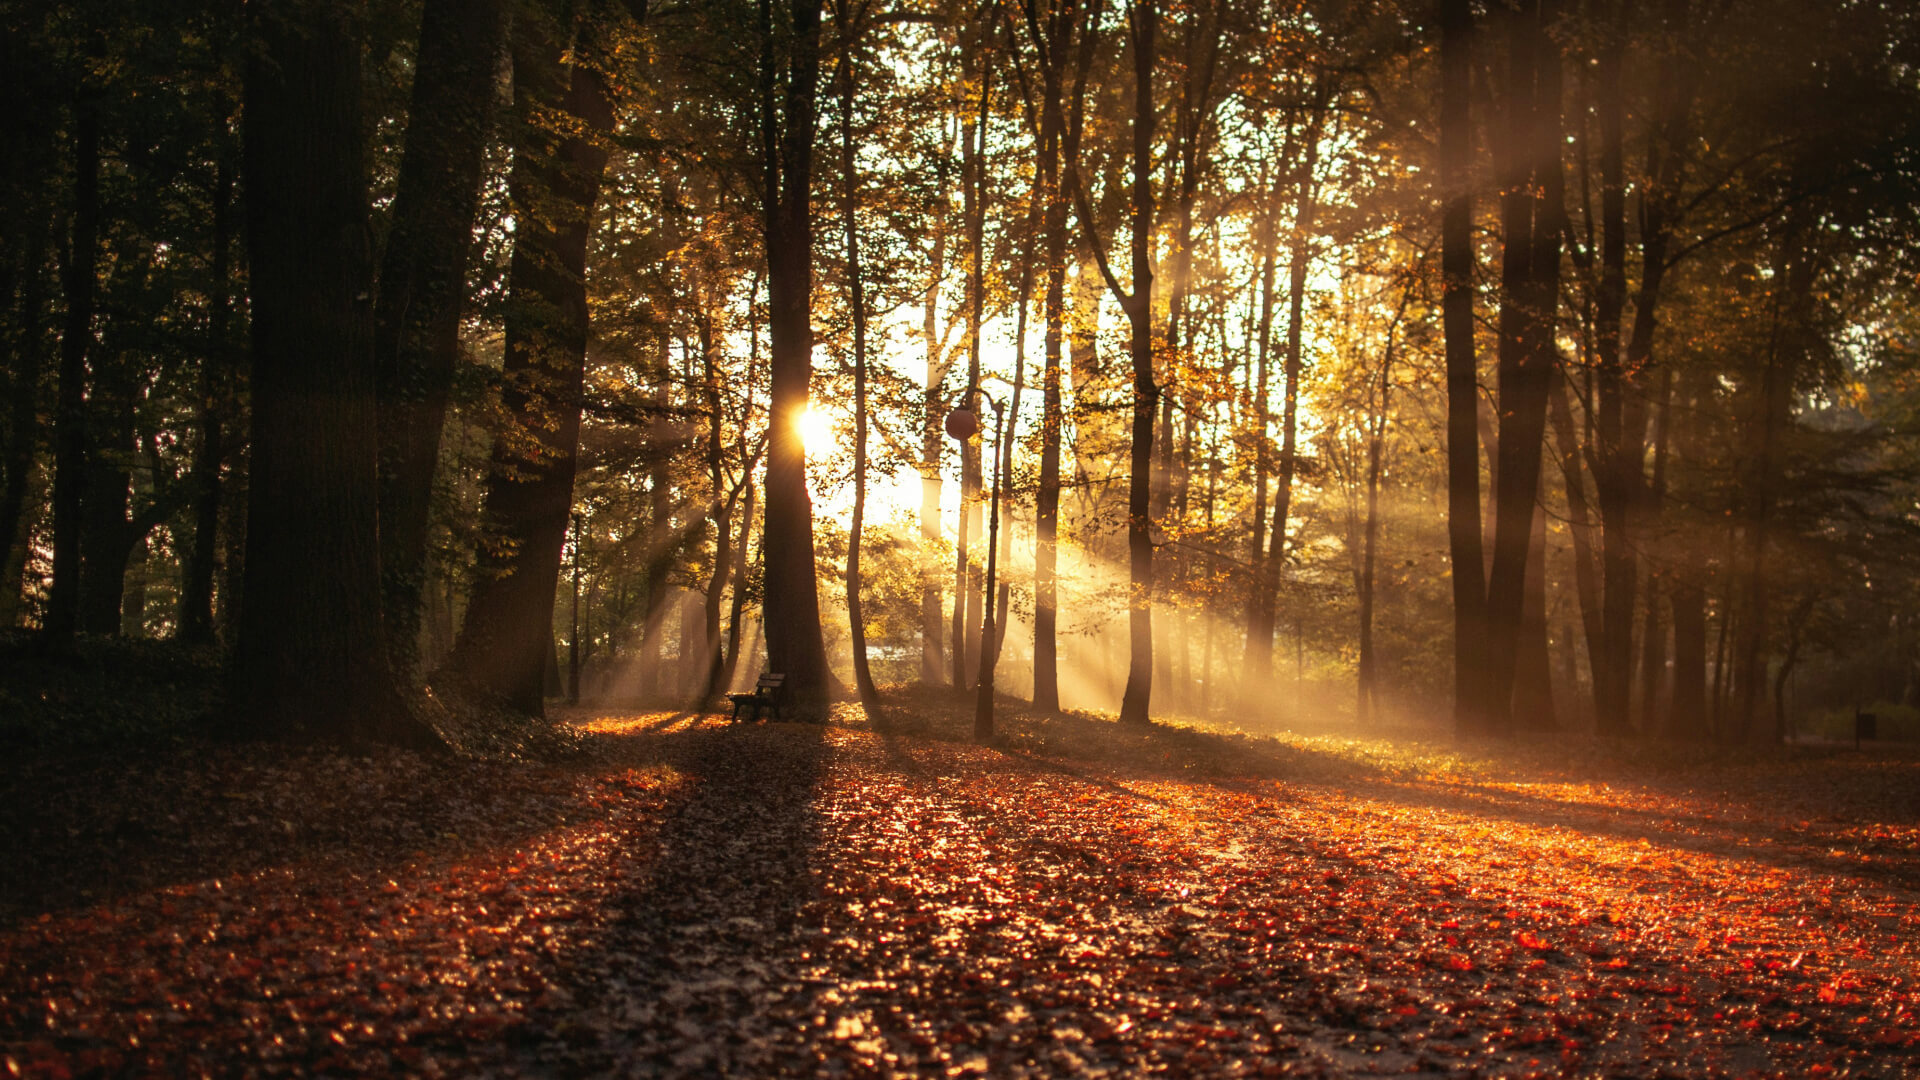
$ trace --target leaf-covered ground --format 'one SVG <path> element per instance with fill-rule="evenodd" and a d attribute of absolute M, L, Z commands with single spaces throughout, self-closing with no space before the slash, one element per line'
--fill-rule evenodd
<path fill-rule="evenodd" d="M 960 741 L 968 719 L 950 698 L 917 691 L 896 699 L 879 723 L 846 705 L 829 725 L 738 726 L 676 713 L 574 718 L 592 731 L 586 756 L 570 763 L 451 762 L 253 746 L 24 763 L 0 775 L 0 1054 L 7 1072 L 27 1075 L 304 1073 L 731 1075 L 1911 1075 L 1920 1067 L 1920 759 L 1807 750 L 1758 756 L 1561 742 L 1493 748 L 1121 728 L 1094 719 L 1009 717 L 994 748 Z"/>

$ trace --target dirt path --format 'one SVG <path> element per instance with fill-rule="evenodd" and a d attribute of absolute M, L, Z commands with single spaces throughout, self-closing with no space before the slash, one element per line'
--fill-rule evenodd
<path fill-rule="evenodd" d="M 995 750 L 862 723 L 736 728 L 662 715 L 602 723 L 622 757 L 570 772 L 538 771 L 540 797 L 490 792 L 496 818 L 537 807 L 538 830 L 471 815 L 471 845 L 408 851 L 418 838 L 232 866 L 224 880 L 129 882 L 106 904 L 71 903 L 0 932 L 0 1053 L 22 1074 L 385 1072 L 550 1075 L 1589 1075 L 1911 1075 L 1920 1070 L 1920 895 L 1912 887 L 1903 822 L 1884 841 L 1810 851 L 1805 829 L 1683 791 L 1509 779 L 1469 782 L 1236 750 L 1183 758 L 1181 736 L 1112 734 L 1131 748 L 1104 758 L 1026 737 Z M 439 805 L 476 796 L 450 786 Z M 403 792 L 417 806 L 427 778 Z"/>

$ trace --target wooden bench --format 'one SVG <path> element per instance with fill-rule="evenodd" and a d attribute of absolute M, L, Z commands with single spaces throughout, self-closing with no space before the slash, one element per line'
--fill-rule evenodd
<path fill-rule="evenodd" d="M 765 713 L 771 713 L 773 719 L 778 720 L 781 715 L 784 682 L 786 678 L 785 674 L 768 672 L 760 675 L 752 693 L 731 693 L 727 695 L 733 706 L 732 721 L 739 722 L 743 708 L 747 709 L 749 720 L 760 719 Z"/>

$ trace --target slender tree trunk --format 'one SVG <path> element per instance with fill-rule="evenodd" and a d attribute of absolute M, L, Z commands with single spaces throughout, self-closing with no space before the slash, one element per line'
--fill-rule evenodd
<path fill-rule="evenodd" d="M 203 358 L 200 386 L 199 443 L 188 477 L 193 499 L 194 533 L 186 564 L 178 617 L 180 639 L 191 644 L 209 644 L 215 639 L 213 601 L 217 567 L 218 535 L 222 497 L 220 473 L 227 453 L 226 424 L 230 397 L 232 277 L 231 271 L 233 175 L 222 146 L 223 157 L 217 162 L 212 207 L 213 243 L 206 354 Z"/>
<path fill-rule="evenodd" d="M 724 667 L 722 655 L 721 598 L 728 586 L 733 569 L 732 513 L 735 493 L 726 491 L 722 404 L 722 377 L 720 352 L 714 329 L 710 298 L 703 298 L 698 325 L 702 358 L 705 401 L 708 417 L 707 461 L 711 503 L 711 517 L 715 543 L 714 560 L 704 596 L 704 685 L 699 694 L 703 704 L 710 702 L 724 689 L 721 684 Z M 744 474 L 751 466 L 742 455 L 741 468 Z"/>
<path fill-rule="evenodd" d="M 1153 364 L 1153 240 L 1155 204 L 1152 186 L 1152 155 L 1155 121 L 1153 82 L 1159 17 L 1155 0 L 1139 0 L 1129 11 L 1134 67 L 1135 112 L 1132 121 L 1131 291 L 1122 301 L 1130 322 L 1133 395 L 1128 513 L 1130 667 L 1119 716 L 1122 724 L 1149 724 L 1153 671 L 1153 542 L 1150 534 L 1152 461 L 1155 413 L 1159 395 Z"/>
<path fill-rule="evenodd" d="M 1459 731 L 1484 729 L 1487 703 L 1485 573 L 1480 504 L 1479 443 L 1477 427 L 1478 383 L 1473 306 L 1472 192 L 1469 169 L 1473 137 L 1470 114 L 1471 76 L 1476 31 L 1471 0 L 1440 0 L 1441 76 L 1439 176 L 1444 200 L 1442 213 L 1443 325 L 1446 362 L 1448 473 L 1448 527 L 1454 615 L 1454 719 Z"/>
<path fill-rule="evenodd" d="M 747 583 L 750 565 L 749 552 L 752 525 L 754 520 L 756 491 L 749 466 L 745 482 L 742 522 L 737 547 L 735 576 L 738 582 L 731 597 L 726 646 L 720 677 L 715 682 L 720 693 L 731 691 L 741 655 L 743 616 Z"/>
<path fill-rule="evenodd" d="M 796 714 L 806 718 L 824 717 L 829 686 L 815 571 L 812 506 L 806 483 L 806 453 L 797 422 L 808 407 L 811 380 L 813 231 L 811 191 L 822 3 L 818 0 L 793 2 L 783 98 L 776 116 L 776 82 L 771 0 L 761 0 L 765 238 L 768 265 L 771 391 L 763 555 L 765 561 L 764 618 L 770 669 L 787 675 L 785 693 Z"/>
<path fill-rule="evenodd" d="M 1598 63 L 1598 112 L 1601 134 L 1601 273 L 1596 301 L 1596 492 L 1603 528 L 1603 661 L 1594 670 L 1597 725 L 1600 732 L 1618 734 L 1630 730 L 1629 703 L 1636 566 L 1630 519 L 1642 478 L 1642 449 L 1631 419 L 1636 378 L 1622 365 L 1621 332 L 1626 290 L 1625 249 L 1626 244 L 1622 64 L 1625 0 L 1618 0 Z"/>
<path fill-rule="evenodd" d="M 1660 732 L 1668 726 L 1659 713 L 1666 682 L 1666 631 L 1662 624 L 1660 608 L 1664 593 L 1670 592 L 1671 572 L 1660 569 L 1660 563 L 1649 559 L 1644 595 L 1644 620 L 1642 633 L 1640 731 L 1650 734 Z M 1655 408 L 1653 474 L 1645 490 L 1644 522 L 1657 522 L 1662 511 L 1665 494 L 1673 375 L 1671 367 L 1660 372 Z M 1642 540 L 1650 538 L 1650 531 L 1642 529 Z M 1663 547 L 1659 555 L 1669 554 Z"/>
<path fill-rule="evenodd" d="M 1709 728 L 1706 676 L 1707 651 L 1706 562 L 1694 537 L 1686 537 L 1678 546 L 1678 555 L 1669 591 L 1673 625 L 1674 672 L 1666 733 L 1673 738 L 1705 738 Z M 1686 411 L 1676 447 L 1681 464 L 1697 463 L 1706 440 L 1704 413 L 1711 394 L 1710 375 L 1689 376 L 1693 388 L 1686 396 Z"/>
<path fill-rule="evenodd" d="M 1581 456 L 1578 431 L 1574 426 L 1564 381 L 1559 379 L 1551 388 L 1550 405 L 1561 469 L 1569 510 L 1569 530 L 1572 540 L 1576 590 L 1589 664 L 1597 688 L 1607 660 L 1600 583 L 1596 574 L 1592 549 L 1592 515 L 1581 473 Z"/>
<path fill-rule="evenodd" d="M 841 157 L 842 209 L 846 250 L 846 265 L 853 338 L 855 448 L 854 452 L 854 493 L 846 570 L 846 596 L 856 690 L 862 702 L 870 708 L 878 705 L 879 697 L 870 669 L 861 596 L 861 558 L 866 500 L 868 416 L 866 313 L 865 290 L 859 251 L 857 164 L 853 136 L 855 28 L 849 23 L 846 0 L 835 0 L 835 19 L 845 40 L 838 81 L 841 116 Z"/>
<path fill-rule="evenodd" d="M 1766 643 L 1772 588 L 1768 551 L 1781 470 L 1781 444 L 1792 421 L 1793 386 L 1799 364 L 1808 351 L 1814 268 L 1803 232 L 1808 226 L 1802 222 L 1789 227 L 1775 302 L 1775 324 L 1749 417 L 1742 549 L 1737 565 L 1742 593 L 1740 632 L 1735 645 L 1734 674 L 1733 736 L 1743 739 L 1752 733 L 1764 687 L 1766 664 L 1763 653 Z"/>
<path fill-rule="evenodd" d="M 974 47 L 979 91 L 978 114 L 969 119 L 962 133 L 963 181 L 963 212 L 969 255 L 967 290 L 967 339 L 968 373 L 966 405 L 982 417 L 981 403 L 974 391 L 979 387 L 985 298 L 985 220 L 989 210 L 985 143 L 990 112 L 993 66 L 985 32 Z M 957 550 L 953 627 L 954 679 L 956 687 L 967 688 L 971 673 L 977 673 L 983 611 L 981 568 L 973 564 L 970 551 L 981 530 L 983 421 L 980 434 L 961 444 L 960 531 Z"/>
<path fill-rule="evenodd" d="M 1363 727 L 1378 717 L 1378 663 L 1374 645 L 1375 579 L 1379 530 L 1379 491 L 1383 468 L 1384 445 L 1390 406 L 1395 339 L 1390 329 L 1380 377 L 1378 411 L 1369 431 L 1363 554 L 1358 593 L 1359 620 L 1356 718 Z"/>
<path fill-rule="evenodd" d="M 459 338 L 473 221 L 477 210 L 486 149 L 491 135 L 496 72 L 504 34 L 504 0 L 425 0 L 408 125 L 375 309 L 374 350 L 379 398 L 380 522 L 384 620 L 395 673 L 406 680 L 416 667 L 421 593 L 426 574 L 429 512 L 441 437 L 460 351 Z"/>
<path fill-rule="evenodd" d="M 1271 343 L 1277 255 L 1270 221 L 1260 226 L 1267 233 L 1260 266 L 1260 309 L 1256 344 L 1257 368 L 1252 425 L 1254 449 L 1252 525 L 1252 541 L 1249 553 L 1250 577 L 1242 671 L 1271 671 L 1275 613 L 1266 546 L 1266 532 L 1270 462 L 1268 429 L 1272 418 L 1269 396 Z M 1244 683 L 1250 703 L 1261 690 L 1250 680 Z"/>
<path fill-rule="evenodd" d="M 235 640 L 231 705 L 243 729 L 276 736 L 374 738 L 423 747 L 438 745 L 437 735 L 409 714 L 398 692 L 381 643 L 376 493 L 376 421 L 371 343 L 369 211 L 358 30 L 338 6 L 313 0 L 290 0 L 254 13 L 255 50 L 246 69 L 244 158 L 253 358 L 250 385 L 253 425 L 245 568 L 247 598 Z"/>
<path fill-rule="evenodd" d="M 1291 246 L 1288 291 L 1288 329 L 1283 371 L 1284 382 L 1280 460 L 1270 529 L 1271 549 L 1262 561 L 1263 610 L 1277 614 L 1279 580 L 1287 549 L 1287 524 L 1291 514 L 1294 482 L 1298 468 L 1298 405 L 1301 379 L 1305 292 L 1312 254 L 1311 240 L 1318 203 L 1317 171 L 1319 146 L 1332 89 L 1324 75 L 1315 93 L 1314 111 L 1308 127 L 1298 182 L 1294 234 Z M 1249 667 L 1248 673 L 1257 680 L 1269 678 L 1272 670 Z"/>
<path fill-rule="evenodd" d="M 485 513 L 506 544 L 487 544 L 451 664 L 469 685 L 533 716 L 544 714 L 545 667 L 552 651 L 554 603 L 563 546 L 572 504 L 588 324 L 584 274 L 594 209 L 608 152 L 596 139 L 612 127 L 611 105 L 597 70 L 585 64 L 564 65 L 562 57 L 572 31 L 526 16 L 515 23 L 515 163 L 508 185 L 518 224 L 509 276 L 503 403 L 521 431 L 496 437 L 484 500 Z M 566 116 L 571 135 L 550 129 L 553 112 Z M 529 439 L 539 447 L 532 460 L 523 448 Z M 574 51 L 591 47 L 586 40 L 573 40 Z"/>

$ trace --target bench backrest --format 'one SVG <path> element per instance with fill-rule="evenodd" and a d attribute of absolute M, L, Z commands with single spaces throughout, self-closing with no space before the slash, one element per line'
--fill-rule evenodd
<path fill-rule="evenodd" d="M 773 690 L 778 690 L 782 687 L 786 677 L 784 673 L 763 673 L 759 678 L 756 685 L 756 689 Z"/>

